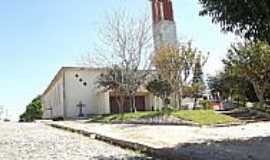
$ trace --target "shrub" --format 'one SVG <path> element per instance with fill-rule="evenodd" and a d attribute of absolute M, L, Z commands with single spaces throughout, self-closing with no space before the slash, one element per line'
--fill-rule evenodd
<path fill-rule="evenodd" d="M 172 106 L 168 107 L 164 107 L 162 108 L 162 112 L 168 113 L 178 111 L 175 107 L 170 107 Z"/>
<path fill-rule="evenodd" d="M 200 100 L 199 104 L 204 107 L 202 108 L 206 110 L 211 109 L 211 102 L 208 100 Z"/>
<path fill-rule="evenodd" d="M 42 114 L 43 114 L 42 110 L 41 101 L 41 97 L 39 96 L 33 100 L 30 104 L 26 106 L 26 110 L 21 116 L 20 114 L 20 118 L 19 122 L 31 122 L 38 119 L 42 119 Z"/>

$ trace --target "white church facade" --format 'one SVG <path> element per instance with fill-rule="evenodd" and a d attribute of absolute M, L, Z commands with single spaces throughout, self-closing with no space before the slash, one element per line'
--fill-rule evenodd
<path fill-rule="evenodd" d="M 65 67 L 62 67 L 42 96 L 43 111 L 44 113 L 43 118 L 48 119 L 60 117 L 65 118 L 75 118 L 95 114 L 105 114 L 118 113 L 117 96 L 114 92 L 102 92 L 97 86 L 97 80 L 101 73 L 105 73 L 106 69 L 93 68 Z M 174 45 L 177 44 L 177 40 L 176 25 L 174 20 L 172 2 L 171 0 L 151 0 L 153 20 L 153 38 L 156 51 L 163 45 L 170 44 Z M 138 111 L 148 111 L 162 107 L 162 103 L 161 100 L 155 97 L 145 89 L 142 86 L 135 98 L 135 104 Z M 124 107 L 124 111 L 128 111 L 128 109 Z"/>
<path fill-rule="evenodd" d="M 89 115 L 104 114 L 118 113 L 118 106 L 116 100 L 116 94 L 111 91 L 104 92 L 102 89 L 98 88 L 97 83 L 98 77 L 106 72 L 106 70 L 101 68 L 92 68 L 70 67 L 62 67 L 58 72 L 48 87 L 42 95 L 43 117 L 45 119 L 60 118 L 68 119 L 72 118 L 85 117 Z M 148 111 L 152 110 L 154 106 L 158 107 L 159 105 L 155 103 L 155 98 L 146 90 L 142 88 L 138 92 L 136 96 L 136 106 L 139 111 Z M 157 100 L 156 102 L 160 104 Z"/>

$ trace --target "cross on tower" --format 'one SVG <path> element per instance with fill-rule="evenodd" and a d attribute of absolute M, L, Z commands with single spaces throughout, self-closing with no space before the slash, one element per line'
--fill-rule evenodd
<path fill-rule="evenodd" d="M 84 117 L 83 110 L 84 106 L 85 108 L 85 104 L 83 104 L 80 100 L 79 104 L 77 104 L 77 106 L 79 109 L 79 115 L 77 116 L 81 117 Z"/>

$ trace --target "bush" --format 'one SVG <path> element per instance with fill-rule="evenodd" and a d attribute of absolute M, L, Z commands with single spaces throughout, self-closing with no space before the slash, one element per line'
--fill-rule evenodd
<path fill-rule="evenodd" d="M 199 104 L 204 107 L 202 108 L 206 110 L 212 109 L 211 106 L 211 102 L 208 100 L 200 100 Z"/>
<path fill-rule="evenodd" d="M 39 96 L 33 100 L 30 104 L 26 106 L 26 110 L 21 116 L 20 114 L 20 118 L 19 122 L 31 122 L 38 119 L 42 119 L 42 114 L 43 114 L 42 110 L 41 101 L 41 97 Z"/>
<path fill-rule="evenodd" d="M 164 107 L 162 108 L 162 112 L 166 112 L 166 113 L 178 111 L 176 108 L 169 106 L 171 107 Z"/>

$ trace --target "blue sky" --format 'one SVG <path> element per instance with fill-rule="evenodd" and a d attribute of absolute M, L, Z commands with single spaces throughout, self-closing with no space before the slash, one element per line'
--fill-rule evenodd
<path fill-rule="evenodd" d="M 146 0 L 49 0 L 0 0 L 0 101 L 0 105 L 4 105 L 8 110 L 14 120 L 17 116 L 24 111 L 26 105 L 37 95 L 43 92 L 61 66 L 72 66 L 78 64 L 80 57 L 92 51 L 97 38 L 99 27 L 106 19 L 107 15 L 118 9 L 123 9 L 128 11 L 133 14 L 141 13 L 145 13 L 151 14 L 150 9 L 150 2 Z M 222 67 L 220 60 L 225 54 L 231 42 L 235 42 L 236 38 L 233 35 L 221 33 L 218 25 L 211 24 L 210 18 L 198 16 L 200 6 L 196 0 L 173 0 L 178 34 L 181 40 L 192 40 L 194 45 L 205 52 L 209 51 L 211 55 L 208 63 L 205 69 L 207 73 L 213 74 Z"/>

